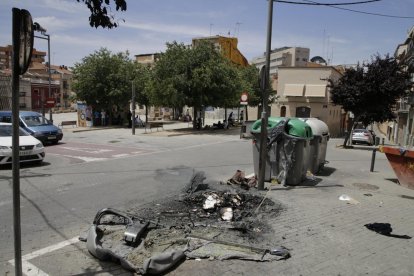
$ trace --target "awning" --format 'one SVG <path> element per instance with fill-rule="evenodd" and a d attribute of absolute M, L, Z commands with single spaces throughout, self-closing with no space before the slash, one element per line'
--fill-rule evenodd
<path fill-rule="evenodd" d="M 306 97 L 325 97 L 326 95 L 326 85 L 306 85 L 305 94 Z"/>
<path fill-rule="evenodd" d="M 297 96 L 302 97 L 304 92 L 304 84 L 285 84 L 284 92 L 284 96 Z"/>

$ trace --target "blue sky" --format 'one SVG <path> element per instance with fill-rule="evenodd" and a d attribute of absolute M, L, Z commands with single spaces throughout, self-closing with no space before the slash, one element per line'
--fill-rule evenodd
<path fill-rule="evenodd" d="M 115 29 L 90 28 L 88 20 L 89 11 L 84 4 L 73 0 L 0 0 L 0 45 L 11 44 L 11 30 L 12 14 L 11 9 L 15 7 L 29 10 L 34 20 L 46 28 L 51 37 L 51 64 L 71 66 L 101 47 L 105 47 L 113 52 L 128 51 L 132 57 L 136 55 L 164 51 L 166 42 L 178 41 L 190 45 L 192 37 L 215 35 L 234 36 L 238 37 L 240 50 L 249 61 L 254 57 L 262 55 L 266 48 L 266 34 L 268 1 L 262 0 L 127 0 L 128 8 L 126 12 L 113 12 L 121 25 Z M 373 54 L 393 54 L 397 45 L 406 39 L 408 30 L 414 25 L 414 18 L 404 19 L 375 16 L 355 13 L 323 6 L 294 5 L 275 2 L 274 5 L 272 41 L 272 48 L 287 46 L 297 46 L 310 48 L 311 57 L 318 55 L 330 60 L 332 64 L 352 64 L 369 59 Z M 383 0 L 373 3 L 349 6 L 347 8 L 367 12 L 410 17 L 414 17 L 414 0 Z M 47 51 L 47 44 L 45 40 L 35 39 L 35 46 L 38 50 Z M 357 0 L 313 0 L 322 3 L 330 3 L 353 2 Z"/>

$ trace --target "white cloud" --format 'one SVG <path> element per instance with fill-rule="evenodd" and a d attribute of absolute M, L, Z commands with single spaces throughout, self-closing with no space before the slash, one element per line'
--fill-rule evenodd
<path fill-rule="evenodd" d="M 42 27 L 46 29 L 48 33 L 55 33 L 63 30 L 72 28 L 74 27 L 81 26 L 81 24 L 79 21 L 73 20 L 64 19 L 60 19 L 54 16 L 49 16 L 45 17 L 41 17 L 33 18 L 33 22 L 35 22 L 39 23 Z"/>
<path fill-rule="evenodd" d="M 141 30 L 150 31 L 164 33 L 172 34 L 176 34 L 190 36 L 202 36 L 209 35 L 209 30 L 206 28 L 202 28 L 190 25 L 176 25 L 172 24 L 154 23 L 139 23 L 125 22 L 120 26 Z"/>
<path fill-rule="evenodd" d="M 44 8 L 51 9 L 64 12 L 67 13 L 73 13 L 86 12 L 87 9 L 84 3 L 80 2 L 79 3 L 75 0 L 39 0 L 35 1 L 36 5 Z"/>

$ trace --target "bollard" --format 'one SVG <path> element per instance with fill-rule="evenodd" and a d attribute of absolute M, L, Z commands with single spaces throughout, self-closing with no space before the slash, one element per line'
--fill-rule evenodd
<path fill-rule="evenodd" d="M 244 135 L 246 132 L 246 125 L 243 124 L 241 127 L 240 135 L 240 139 L 244 137 Z"/>
<path fill-rule="evenodd" d="M 375 160 L 376 154 L 376 150 L 378 149 L 373 149 L 372 155 L 371 164 L 370 172 L 373 172 L 374 170 Z"/>
<path fill-rule="evenodd" d="M 382 138 L 382 145 L 384 145 L 385 139 L 386 138 Z"/>

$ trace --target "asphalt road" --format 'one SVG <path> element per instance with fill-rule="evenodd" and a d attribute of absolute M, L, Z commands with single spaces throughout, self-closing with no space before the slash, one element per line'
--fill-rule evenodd
<path fill-rule="evenodd" d="M 87 252 L 85 244 L 77 241 L 77 237 L 89 227 L 97 211 L 108 206 L 123 210 L 133 206 L 143 206 L 160 199 L 178 194 L 191 177 L 194 171 L 205 171 L 208 183 L 227 180 L 240 168 L 248 174 L 253 172 L 253 165 L 251 140 L 241 140 L 237 131 L 221 131 L 216 133 L 167 137 L 167 132 L 131 135 L 131 129 L 110 129 L 94 131 L 74 132 L 70 129 L 65 129 L 62 144 L 46 146 L 46 159 L 42 166 L 21 166 L 21 206 L 22 252 L 26 275 L 131 275 L 116 264 L 96 260 Z M 412 251 L 405 241 L 386 243 L 397 254 L 384 257 L 383 240 L 358 226 L 376 218 L 380 221 L 390 221 L 405 234 L 410 234 L 413 226 L 405 219 L 412 208 L 411 201 L 400 197 L 401 193 L 414 198 L 412 192 L 390 182 L 395 177 L 384 155 L 378 153 L 374 172 L 370 174 L 371 151 L 366 147 L 356 150 L 346 150 L 336 147 L 343 141 L 333 139 L 328 142 L 327 158 L 329 162 L 316 187 L 301 187 L 294 189 L 275 188 L 268 196 L 285 204 L 287 210 L 273 226 L 275 230 L 274 244 L 283 244 L 294 250 L 294 257 L 285 263 L 224 262 L 214 266 L 215 273 L 210 272 L 215 262 L 185 262 L 171 275 L 193 275 L 196 269 L 200 275 L 271 275 L 277 270 L 283 275 L 360 275 L 370 271 L 391 269 L 410 270 L 412 262 L 407 260 Z M 10 262 L 14 257 L 12 203 L 12 173 L 9 167 L 0 170 L 0 275 L 14 275 L 14 268 Z M 363 203 L 353 206 L 345 206 L 337 197 L 344 193 L 355 196 Z M 358 186 L 370 186 L 378 186 L 380 190 L 368 190 L 373 196 L 367 198 Z M 356 266 L 365 255 L 369 256 L 366 266 Z M 408 258 L 397 257 L 405 251 Z M 338 257 L 344 266 L 336 266 Z M 326 265 L 319 269 L 314 263 Z M 401 272 L 392 275 L 409 275 Z M 389 257 L 388 263 L 381 260 Z"/>
<path fill-rule="evenodd" d="M 194 135 L 170 137 L 160 136 L 158 132 L 150 135 L 131 135 L 131 129 L 109 129 L 105 130 L 73 133 L 66 130 L 62 144 L 46 146 L 46 157 L 43 165 L 39 166 L 24 165 L 21 169 L 21 210 L 22 252 L 23 256 L 32 252 L 77 236 L 90 225 L 96 212 L 102 208 L 111 207 L 123 209 L 127 206 L 145 204 L 168 195 L 176 193 L 188 182 L 194 171 L 203 170 L 206 174 L 208 181 L 217 181 L 229 179 L 238 168 L 252 172 L 251 141 L 239 139 L 237 132 L 230 135 L 231 130 L 223 135 Z M 14 258 L 13 238 L 12 181 L 12 172 L 10 168 L 1 168 L 0 173 L 0 234 L 1 262 L 0 275 L 14 272 L 8 261 Z"/>

